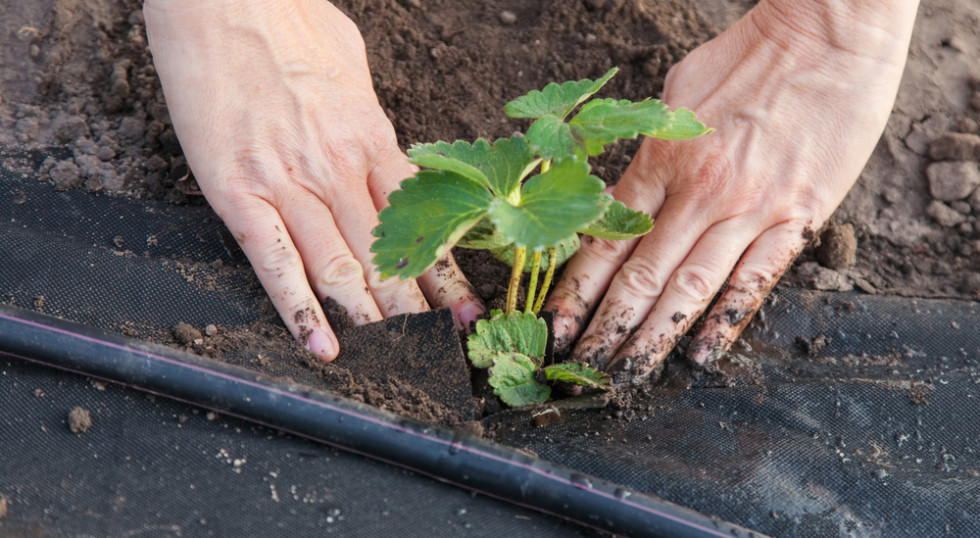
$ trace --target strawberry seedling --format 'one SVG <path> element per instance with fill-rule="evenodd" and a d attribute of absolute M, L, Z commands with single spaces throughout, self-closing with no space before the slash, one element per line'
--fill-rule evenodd
<path fill-rule="evenodd" d="M 468 341 L 469 357 L 475 368 L 488 368 L 495 393 L 513 407 L 544 402 L 550 397 L 550 387 L 542 381 L 562 381 L 600 389 L 608 385 L 608 377 L 587 365 L 575 363 L 543 365 L 547 327 L 538 316 L 557 268 L 580 247 L 579 234 L 614 240 L 638 237 L 652 230 L 652 219 L 603 193 L 605 182 L 592 174 L 588 158 L 600 154 L 609 143 L 642 135 L 671 140 L 694 138 L 710 131 L 687 109 L 670 110 L 657 99 L 638 101 L 592 98 L 618 70 L 614 68 L 599 79 L 553 83 L 506 103 L 505 111 L 509 117 L 534 119 L 526 133 L 490 142 L 481 138 L 472 143 L 464 141 L 417 144 L 408 151 L 409 159 L 421 169 L 388 197 L 390 205 L 381 211 L 371 250 L 382 277 L 417 278 L 454 246 L 487 250 L 512 266 L 505 311 L 494 310 L 489 320 L 480 320 Z M 519 312 L 517 302 L 522 274 L 530 272 L 524 308 Z"/>

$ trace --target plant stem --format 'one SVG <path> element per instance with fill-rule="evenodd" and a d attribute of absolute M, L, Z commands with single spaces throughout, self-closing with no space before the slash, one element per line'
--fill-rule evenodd
<path fill-rule="evenodd" d="M 541 164 L 541 174 L 545 173 L 550 169 L 551 165 L 551 161 L 549 160 L 543 160 Z"/>
<path fill-rule="evenodd" d="M 557 259 L 557 249 L 553 247 L 548 249 L 548 268 L 537 299 L 533 308 L 533 313 L 538 314 L 543 306 L 544 301 L 549 290 L 555 271 Z"/>
<path fill-rule="evenodd" d="M 511 277 L 508 290 L 507 302 L 505 314 L 509 314 L 516 309 L 517 297 L 521 278 L 526 260 L 526 255 L 527 247 L 515 247 L 514 252 L 514 258 Z"/>
<path fill-rule="evenodd" d="M 535 294 L 540 268 L 542 253 L 541 251 L 535 251 L 533 254 L 533 258 L 531 272 L 526 301 L 525 312 L 532 312 L 532 305 L 534 304 Z"/>

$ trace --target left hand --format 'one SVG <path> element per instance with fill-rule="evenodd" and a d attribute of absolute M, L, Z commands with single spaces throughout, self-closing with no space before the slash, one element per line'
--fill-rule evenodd
<path fill-rule="evenodd" d="M 618 199 L 657 218 L 654 229 L 640 240 L 614 241 L 588 238 L 567 267 L 546 308 L 556 310 L 555 337 L 559 347 L 568 347 L 581 332 L 571 358 L 610 372 L 617 385 L 643 382 L 651 375 L 724 285 L 725 289 L 687 350 L 691 360 L 702 366 L 720 357 L 738 336 L 779 278 L 837 207 L 859 175 L 887 122 L 902 74 L 915 13 L 915 1 L 877 13 L 852 14 L 837 0 L 764 0 L 738 22 L 715 39 L 694 50 L 667 74 L 663 99 L 670 107 L 687 106 L 715 133 L 683 142 L 646 139 L 612 194 Z M 828 8 L 836 18 L 816 8 Z"/>

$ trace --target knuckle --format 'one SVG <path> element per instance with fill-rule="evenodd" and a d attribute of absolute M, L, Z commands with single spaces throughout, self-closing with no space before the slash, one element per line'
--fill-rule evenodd
<path fill-rule="evenodd" d="M 328 258 L 315 272 L 315 284 L 319 290 L 331 290 L 339 288 L 347 288 L 355 286 L 360 286 L 363 273 L 363 269 L 360 263 L 348 252 L 336 254 Z"/>
<path fill-rule="evenodd" d="M 328 141 L 323 148 L 329 168 L 328 173 L 332 179 L 344 181 L 363 176 L 366 167 L 367 153 L 362 146 L 363 141 L 347 126 L 335 126 L 329 136 L 324 136 Z"/>
<path fill-rule="evenodd" d="M 654 265 L 645 260 L 637 258 L 632 258 L 622 265 L 619 277 L 622 283 L 630 293 L 642 298 L 655 298 L 661 295 L 665 286 L 665 278 L 661 271 L 657 270 Z"/>
<path fill-rule="evenodd" d="M 393 126 L 382 111 L 378 110 L 377 115 L 366 127 L 366 131 L 371 150 L 383 155 L 393 152 L 399 154 L 397 136 Z"/>
<path fill-rule="evenodd" d="M 605 239 L 596 237 L 589 237 L 584 240 L 585 251 L 591 256 L 601 261 L 618 265 L 627 254 L 632 243 L 630 241 Z"/>
<path fill-rule="evenodd" d="M 689 265 L 678 268 L 673 278 L 673 284 L 676 290 L 683 296 L 694 301 L 701 302 L 709 300 L 714 294 L 716 290 L 714 284 L 711 271 L 707 268 L 699 266 L 693 266 Z"/>
<path fill-rule="evenodd" d="M 734 179 L 731 163 L 728 159 L 715 154 L 707 154 L 702 162 L 696 174 L 696 178 L 691 185 L 697 198 L 703 200 L 716 200 L 721 196 L 728 194 Z M 744 195 L 745 190 L 739 191 Z"/>
<path fill-rule="evenodd" d="M 302 267 L 302 261 L 298 252 L 288 244 L 280 240 L 271 243 L 259 246 L 257 254 L 259 261 L 259 266 L 264 272 L 276 274 L 281 276 L 286 273 Z"/>
<path fill-rule="evenodd" d="M 761 290 L 765 290 L 771 287 L 772 283 L 777 279 L 778 275 L 769 266 L 765 266 L 755 263 L 745 263 L 735 273 L 736 286 L 750 289 Z"/>
<path fill-rule="evenodd" d="M 368 286 L 374 294 L 397 294 L 395 290 L 404 289 L 415 281 L 406 279 L 404 280 L 398 277 L 381 278 L 380 273 L 376 270 L 372 270 L 361 274 L 365 278 Z"/>

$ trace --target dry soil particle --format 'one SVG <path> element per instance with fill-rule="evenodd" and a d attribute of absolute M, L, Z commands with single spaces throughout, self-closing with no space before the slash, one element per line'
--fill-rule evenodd
<path fill-rule="evenodd" d="M 816 252 L 817 259 L 823 266 L 833 269 L 841 269 L 851 266 L 855 260 L 857 245 L 853 225 L 849 224 L 828 226 L 821 235 L 821 243 Z"/>
<path fill-rule="evenodd" d="M 68 413 L 68 427 L 72 433 L 79 434 L 86 432 L 92 427 L 93 423 L 91 414 L 87 409 L 77 406 Z"/>
<path fill-rule="evenodd" d="M 180 322 L 174 327 L 173 332 L 174 336 L 180 344 L 189 345 L 197 343 L 199 344 L 203 342 L 203 333 L 189 324 L 184 322 Z"/>

